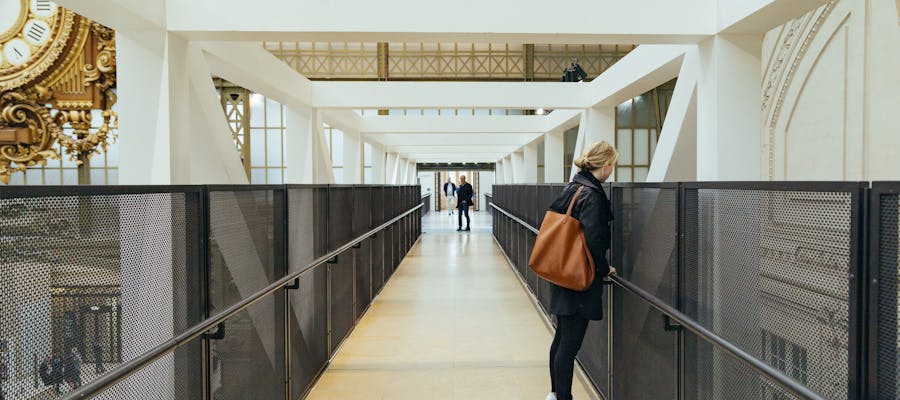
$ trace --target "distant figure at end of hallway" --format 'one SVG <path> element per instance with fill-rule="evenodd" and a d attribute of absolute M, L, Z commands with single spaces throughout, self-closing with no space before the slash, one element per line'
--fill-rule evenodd
<path fill-rule="evenodd" d="M 448 180 L 443 186 L 443 191 L 446 197 L 446 202 L 449 213 L 448 215 L 453 215 L 453 201 L 456 195 L 457 188 L 456 184 L 452 182 L 452 178 L 448 176 Z"/>
<path fill-rule="evenodd" d="M 458 227 L 457 231 L 470 231 L 470 219 L 468 209 L 468 207 L 473 205 L 472 200 L 474 192 L 472 186 L 466 182 L 466 178 L 464 175 L 460 177 L 460 186 L 458 191 L 457 206 L 459 210 L 458 213 Z M 465 214 L 466 222 L 466 228 L 462 229 L 462 220 L 463 214 Z"/>
<path fill-rule="evenodd" d="M 580 170 L 549 208 L 558 213 L 565 214 L 579 188 L 584 187 L 571 209 L 571 215 L 581 223 L 586 241 L 596 269 L 593 282 L 586 291 L 575 291 L 555 285 L 551 285 L 551 297 L 549 312 L 557 317 L 557 328 L 550 350 L 551 393 L 547 396 L 547 400 L 571 400 L 575 357 L 579 351 L 590 320 L 601 320 L 603 316 L 603 277 L 616 274 L 616 270 L 609 263 L 606 256 L 611 240 L 610 223 L 613 217 L 610 202 L 602 186 L 612 173 L 618 157 L 618 151 L 606 141 L 593 143 L 574 163 Z"/>

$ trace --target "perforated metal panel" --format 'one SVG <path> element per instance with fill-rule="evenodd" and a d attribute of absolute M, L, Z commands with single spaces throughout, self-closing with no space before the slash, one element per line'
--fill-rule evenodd
<path fill-rule="evenodd" d="M 290 350 L 292 378 L 292 398 L 299 398 L 309 389 L 318 373 L 325 367 L 329 355 L 328 338 L 327 265 L 320 265 L 301 275 L 298 289 L 289 292 L 291 311 L 289 320 L 291 336 L 290 341 Z"/>
<path fill-rule="evenodd" d="M 195 267 L 200 255 L 197 231 L 199 192 L 104 195 L 82 195 L 14 198 L 7 193 L 0 193 L 0 265 L 0 372 L 7 398 L 57 397 L 56 386 L 64 393 L 77 381 L 87 383 L 98 375 L 166 340 L 202 318 L 202 301 L 190 288 L 202 278 Z M 170 377 L 170 386 L 183 398 L 192 396 L 200 388 L 194 379 L 173 376 L 176 371 L 183 371 L 188 363 L 200 360 L 192 347 L 169 357 L 165 369 L 147 370 L 147 377 Z M 45 385 L 40 378 L 41 365 L 46 361 L 50 371 L 56 363 L 57 373 L 46 371 L 51 379 Z M 83 362 L 79 371 L 75 366 L 77 357 Z M 133 387 L 133 380 L 121 386 Z"/>
<path fill-rule="evenodd" d="M 845 192 L 712 189 L 686 190 L 685 233 L 686 312 L 696 320 L 749 353 L 792 376 L 827 398 L 840 399 L 848 396 L 848 347 L 849 271 L 851 267 L 851 193 Z M 696 387 L 688 387 L 689 391 L 697 393 L 715 393 L 728 382 L 737 382 L 746 376 L 737 369 L 722 368 L 717 358 L 706 350 L 709 346 L 699 346 L 686 362 L 708 375 L 696 379 Z"/>
<path fill-rule="evenodd" d="M 209 280 L 210 300 L 210 314 L 215 314 L 270 284 L 284 273 L 276 263 L 275 230 L 274 216 L 277 209 L 274 190 L 249 190 L 245 191 L 210 191 L 210 276 Z M 284 321 L 280 316 L 284 315 L 284 297 L 267 297 L 225 322 L 225 338 L 212 342 L 212 375 L 221 377 L 221 385 L 212 389 L 213 396 L 223 398 L 245 398 L 256 396 L 270 398 L 283 397 L 284 366 Z"/>
<path fill-rule="evenodd" d="M 372 291 L 372 239 L 367 239 L 359 244 L 359 249 L 353 249 L 352 254 L 354 258 L 354 267 L 355 271 L 354 278 L 354 293 L 355 319 L 358 319 L 367 308 L 373 296 Z"/>
<path fill-rule="evenodd" d="M 353 302 L 354 271 L 352 249 L 341 254 L 335 264 L 328 264 L 330 309 L 330 352 L 334 352 L 353 327 L 355 314 Z"/>
<path fill-rule="evenodd" d="M 879 399 L 900 399 L 900 391 L 898 391 L 898 382 L 900 382 L 900 366 L 898 366 L 898 348 L 900 348 L 900 337 L 898 337 L 898 290 L 898 266 L 900 266 L 900 211 L 900 198 L 897 194 L 877 193 L 879 197 L 879 208 L 873 211 L 873 217 L 878 218 L 878 232 L 877 242 L 878 246 L 877 271 L 872 271 L 879 274 L 878 282 L 877 327 L 877 395 Z"/>

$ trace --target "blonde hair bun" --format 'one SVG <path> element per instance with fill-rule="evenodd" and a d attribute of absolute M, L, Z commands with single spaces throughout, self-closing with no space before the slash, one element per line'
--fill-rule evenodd
<path fill-rule="evenodd" d="M 605 141 L 599 141 L 591 144 L 575 161 L 575 166 L 582 170 L 591 171 L 610 165 L 614 165 L 618 157 L 618 151 L 612 145 Z"/>

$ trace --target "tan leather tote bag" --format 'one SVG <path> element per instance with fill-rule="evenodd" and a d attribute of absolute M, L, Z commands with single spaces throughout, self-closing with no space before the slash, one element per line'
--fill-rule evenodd
<path fill-rule="evenodd" d="M 594 280 L 595 272 L 595 267 L 592 256 L 586 242 L 583 230 L 579 221 L 571 216 L 572 210 L 584 186 L 580 186 L 571 200 L 565 215 L 548 210 L 541 225 L 529 262 L 529 266 L 538 276 L 559 286 L 578 291 L 583 291 L 589 288 Z"/>

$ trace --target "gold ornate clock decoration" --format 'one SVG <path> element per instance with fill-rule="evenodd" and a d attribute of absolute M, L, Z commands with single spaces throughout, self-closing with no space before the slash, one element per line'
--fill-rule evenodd
<path fill-rule="evenodd" d="M 69 157 L 81 166 L 88 162 L 92 154 L 106 150 L 110 141 L 115 139 L 118 118 L 111 108 L 116 101 L 115 88 L 115 31 L 80 16 L 47 0 L 0 0 L 0 182 L 8 183 L 11 173 L 24 170 L 28 167 L 47 163 L 46 158 L 59 158 L 55 149 L 57 142 Z M 101 110 L 103 122 L 99 129 L 92 131 L 92 110 Z M 66 133 L 62 127 L 72 127 L 71 134 Z"/>

